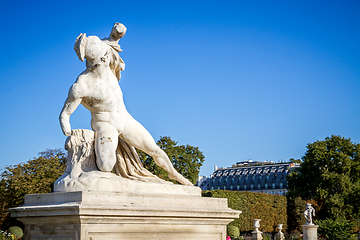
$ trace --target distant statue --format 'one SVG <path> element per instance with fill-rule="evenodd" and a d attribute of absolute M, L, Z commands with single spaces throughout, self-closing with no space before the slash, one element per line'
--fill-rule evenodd
<path fill-rule="evenodd" d="M 314 225 L 312 221 L 312 216 L 315 216 L 315 209 L 310 205 L 312 204 L 308 203 L 306 205 L 306 210 L 304 211 L 304 215 L 306 220 L 306 224 L 304 225 Z"/>
<path fill-rule="evenodd" d="M 152 157 L 156 163 L 167 171 L 169 178 L 177 181 L 184 185 L 192 185 L 192 183 L 175 170 L 166 153 L 157 146 L 154 140 L 148 131 L 127 112 L 123 99 L 123 95 L 118 82 L 120 79 L 120 72 L 124 70 L 125 64 L 118 54 L 121 50 L 118 40 L 126 34 L 126 27 L 120 23 L 116 23 L 113 28 L 109 37 L 102 40 L 96 36 L 86 36 L 86 34 L 80 34 L 75 43 L 74 48 L 80 60 L 86 59 L 86 69 L 78 77 L 70 89 L 63 108 L 60 114 L 60 123 L 63 133 L 67 136 L 71 136 L 73 132 L 71 128 L 69 119 L 71 114 L 75 111 L 77 107 L 81 104 L 91 112 L 91 126 L 94 132 L 94 145 L 96 168 L 103 172 L 108 172 L 115 171 L 116 174 L 125 178 L 147 181 L 146 179 L 151 179 L 150 174 L 142 165 L 138 157 L 134 148 L 140 149 Z"/>
<path fill-rule="evenodd" d="M 274 239 L 275 240 L 285 240 L 284 232 L 283 234 L 282 231 L 281 232 L 283 224 L 278 224 L 278 226 L 279 232 L 275 234 Z"/>

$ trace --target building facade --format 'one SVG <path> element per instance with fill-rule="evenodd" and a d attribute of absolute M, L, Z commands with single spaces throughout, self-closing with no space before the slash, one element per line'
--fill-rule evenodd
<path fill-rule="evenodd" d="M 284 163 L 262 162 L 257 162 L 249 160 L 250 161 L 245 161 L 239 162 L 232 167 L 222 168 L 215 168 L 214 173 L 209 177 L 211 178 L 202 177 L 198 184 L 202 190 L 211 190 L 218 189 L 236 191 L 243 191 L 258 192 L 272 194 L 285 195 L 287 186 L 286 176 L 294 169 L 301 165 L 297 163 Z"/>

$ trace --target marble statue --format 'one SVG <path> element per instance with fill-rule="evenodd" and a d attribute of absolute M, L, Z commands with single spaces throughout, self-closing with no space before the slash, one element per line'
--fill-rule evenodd
<path fill-rule="evenodd" d="M 251 240 L 252 239 L 256 240 L 260 240 L 264 239 L 262 237 L 262 233 L 260 230 L 259 232 L 260 224 L 261 219 L 253 219 L 254 223 L 254 225 L 253 225 L 255 229 L 255 230 L 251 232 L 252 234 Z"/>
<path fill-rule="evenodd" d="M 275 234 L 274 239 L 275 240 L 285 240 L 285 237 L 283 232 L 281 231 L 282 229 L 283 224 L 278 224 L 278 228 L 279 232 Z"/>
<path fill-rule="evenodd" d="M 308 203 L 306 205 L 306 210 L 304 211 L 304 215 L 306 220 L 306 224 L 304 225 L 314 225 L 312 221 L 312 216 L 315 216 L 315 209 L 310 205 L 312 204 Z"/>
<path fill-rule="evenodd" d="M 73 176 L 78 177 L 82 174 L 91 174 L 108 173 L 108 178 L 113 178 L 111 171 L 120 177 L 132 180 L 160 182 L 165 182 L 153 175 L 144 168 L 134 148 L 142 150 L 152 157 L 156 163 L 167 171 L 169 178 L 177 181 L 184 185 L 192 186 L 192 183 L 175 170 L 166 153 L 158 147 L 149 132 L 127 112 L 123 99 L 123 94 L 118 82 L 125 67 L 124 61 L 120 57 L 118 53 L 122 51 L 118 42 L 125 35 L 127 28 L 122 24 L 116 22 L 109 37 L 101 39 L 96 36 L 88 36 L 84 33 L 79 35 L 74 46 L 76 53 L 81 61 L 86 60 L 86 68 L 78 77 L 70 89 L 59 118 L 62 131 L 65 135 L 70 137 L 66 142 L 69 153 L 67 170 L 57 182 Z M 81 104 L 91 112 L 91 126 L 94 131 L 72 130 L 70 124 L 70 116 L 80 104 Z M 85 157 L 84 152 L 88 151 L 89 156 Z M 80 164 L 81 160 L 85 163 Z"/>

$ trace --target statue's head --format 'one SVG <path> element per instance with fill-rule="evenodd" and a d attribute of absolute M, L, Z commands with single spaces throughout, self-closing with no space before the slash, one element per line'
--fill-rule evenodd
<path fill-rule="evenodd" d="M 83 61 L 86 59 L 89 61 L 93 61 L 97 59 L 99 59 L 104 56 L 109 52 L 109 46 L 98 38 L 97 36 L 91 36 L 87 37 L 85 33 L 78 36 L 74 46 L 74 49 L 80 60 Z"/>
<path fill-rule="evenodd" d="M 109 57 L 112 53 L 110 46 L 105 43 L 96 36 L 91 36 L 87 37 L 85 33 L 79 35 L 75 43 L 74 48 L 80 60 L 83 61 L 86 59 L 86 66 L 92 70 L 99 66 L 100 66 L 101 63 L 105 63 L 109 64 Z"/>

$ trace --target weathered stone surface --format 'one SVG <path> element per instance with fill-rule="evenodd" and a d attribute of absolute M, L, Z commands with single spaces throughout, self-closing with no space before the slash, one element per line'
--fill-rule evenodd
<path fill-rule="evenodd" d="M 313 224 L 311 225 L 304 224 L 306 225 L 302 225 L 303 231 L 303 240 L 317 240 L 317 228 L 320 226 L 316 225 Z"/>
<path fill-rule="evenodd" d="M 90 190 L 97 191 L 114 191 L 121 192 L 144 193 L 182 194 L 187 195 L 195 195 L 200 196 L 201 190 L 199 187 L 178 185 L 161 179 L 147 171 L 141 164 L 140 159 L 130 163 L 130 159 L 129 155 L 137 156 L 135 150 L 126 145 L 122 140 L 119 140 L 119 146 L 117 150 L 117 155 L 119 155 L 119 159 L 125 159 L 129 164 L 123 164 L 114 170 L 116 174 L 109 172 L 100 171 L 96 168 L 94 145 L 94 131 L 83 129 L 74 129 L 66 141 L 65 148 L 68 152 L 68 156 L 66 169 L 64 173 L 54 184 L 54 192 L 86 191 Z"/>
<path fill-rule="evenodd" d="M 122 51 L 118 42 L 125 34 L 127 29 L 123 24 L 115 23 L 109 37 L 102 39 L 96 36 L 88 36 L 84 33 L 80 34 L 75 42 L 74 48 L 76 53 L 81 61 L 86 60 L 86 68 L 78 77 L 70 89 L 59 118 L 61 128 L 64 134 L 74 141 L 75 145 L 69 143 L 69 148 L 76 160 L 86 162 L 86 158 L 77 152 L 83 150 L 92 157 L 91 166 L 97 167 L 92 171 L 99 171 L 108 173 L 114 170 L 116 174 L 124 178 L 139 180 L 162 182 L 143 167 L 135 149 L 139 149 L 152 156 L 156 164 L 168 172 L 168 177 L 179 182 L 184 185 L 193 186 L 191 182 L 179 173 L 175 169 L 166 153 L 157 145 L 148 131 L 130 115 L 125 106 L 123 99 L 123 94 L 118 82 L 121 76 L 121 71 L 125 70 L 125 64 L 118 53 Z M 91 112 L 91 126 L 94 132 L 92 136 L 73 130 L 70 123 L 70 116 L 81 104 Z M 97 190 L 99 186 L 91 186 L 92 183 L 96 184 L 96 179 L 90 182 L 91 178 L 80 178 L 69 173 L 57 182 L 56 191 L 70 191 L 75 189 L 68 188 L 74 183 L 78 190 L 83 186 L 82 190 Z M 76 141 L 85 136 L 86 141 Z M 70 138 L 75 134 L 77 139 Z M 118 184 L 115 180 L 112 185 Z M 111 182 L 110 178 L 107 182 Z"/>
<path fill-rule="evenodd" d="M 11 210 L 12 216 L 25 223 L 25 239 L 72 239 L 76 240 L 125 239 L 207 239 L 226 240 L 226 225 L 239 215 L 241 211 L 235 211 L 227 207 L 227 199 L 211 198 L 205 198 L 198 196 L 194 196 L 170 194 L 141 194 L 110 192 L 82 191 L 84 192 L 63 192 L 59 193 L 27 195 L 25 199 L 25 205 Z"/>

